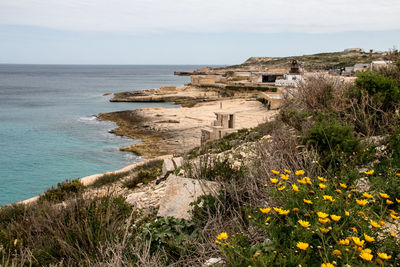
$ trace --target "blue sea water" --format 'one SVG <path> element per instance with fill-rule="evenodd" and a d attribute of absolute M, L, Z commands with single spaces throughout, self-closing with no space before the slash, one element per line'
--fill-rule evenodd
<path fill-rule="evenodd" d="M 138 89 L 155 88 L 166 85 L 180 86 L 188 82 L 188 77 L 173 76 L 173 71 L 191 70 L 202 66 L 140 66 L 136 65 L 128 66 L 37 65 L 0 65 L 0 205 L 22 200 L 35 196 L 60 181 L 118 169 L 142 159 L 131 153 L 119 151 L 119 147 L 138 142 L 127 138 L 119 137 L 108 132 L 116 126 L 110 122 L 98 121 L 93 115 L 107 112 L 156 106 L 173 107 L 170 103 L 109 103 L 110 97 L 102 94 Z"/>

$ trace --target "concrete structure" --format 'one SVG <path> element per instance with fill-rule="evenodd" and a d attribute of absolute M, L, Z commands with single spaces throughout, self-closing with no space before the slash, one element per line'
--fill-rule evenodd
<path fill-rule="evenodd" d="M 354 73 L 354 67 L 345 67 L 343 74 L 346 76 L 352 76 Z"/>
<path fill-rule="evenodd" d="M 219 82 L 222 76 L 218 75 L 192 75 L 191 78 L 191 84 L 194 85 L 213 85 L 217 82 Z"/>
<path fill-rule="evenodd" d="M 229 134 L 234 132 L 236 131 L 235 126 L 235 114 L 233 113 L 217 112 L 215 113 L 216 117 L 216 118 L 215 122 L 214 120 L 211 126 L 206 128 L 201 129 L 201 144 L 203 144 L 209 141 L 217 140 L 222 138 Z"/>
<path fill-rule="evenodd" d="M 348 48 L 343 50 L 345 51 L 343 52 L 348 53 L 354 52 L 363 53 L 364 51 L 364 49 L 362 48 Z"/>
<path fill-rule="evenodd" d="M 264 93 L 264 97 L 268 102 L 268 109 L 271 110 L 279 109 L 281 107 L 282 103 L 283 96 L 282 94 L 278 94 Z"/>
<path fill-rule="evenodd" d="M 354 72 L 364 72 L 368 70 L 369 66 L 369 64 L 355 64 L 354 67 Z"/>
<path fill-rule="evenodd" d="M 293 59 L 291 62 L 289 74 L 300 74 L 300 67 L 297 61 L 298 60 Z"/>
<path fill-rule="evenodd" d="M 386 67 L 393 63 L 392 61 L 372 61 L 370 66 L 371 68 L 371 70 L 378 70 L 379 68 Z"/>
<path fill-rule="evenodd" d="M 303 79 L 303 77 L 299 74 L 285 74 L 284 77 L 284 79 L 277 79 L 275 82 L 275 86 L 293 87 L 297 87 L 298 83 L 302 81 Z"/>
<path fill-rule="evenodd" d="M 283 74 L 281 73 L 265 73 L 261 75 L 261 81 L 262 83 L 271 82 L 273 83 L 278 79 L 283 77 Z"/>

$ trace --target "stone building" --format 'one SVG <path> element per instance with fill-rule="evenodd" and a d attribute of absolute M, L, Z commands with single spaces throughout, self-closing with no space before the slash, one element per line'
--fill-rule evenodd
<path fill-rule="evenodd" d="M 234 132 L 238 130 L 235 127 L 235 113 L 220 112 L 216 112 L 215 115 L 216 115 L 216 119 L 209 127 L 201 129 L 201 144 L 203 144 L 209 141 L 217 140 L 222 138 L 229 134 Z"/>

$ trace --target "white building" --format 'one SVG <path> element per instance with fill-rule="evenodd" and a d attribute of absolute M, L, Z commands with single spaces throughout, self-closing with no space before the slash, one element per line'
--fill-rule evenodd
<path fill-rule="evenodd" d="M 302 75 L 298 74 L 285 74 L 284 77 L 284 79 L 277 79 L 275 82 L 275 86 L 295 87 L 297 87 L 297 86 L 299 82 L 303 81 L 303 79 Z"/>

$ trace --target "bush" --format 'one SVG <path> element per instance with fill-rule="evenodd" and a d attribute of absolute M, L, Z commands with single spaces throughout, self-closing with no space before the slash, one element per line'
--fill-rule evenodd
<path fill-rule="evenodd" d="M 46 191 L 43 195 L 40 195 L 39 200 L 39 202 L 47 201 L 54 202 L 61 202 L 69 198 L 76 196 L 80 193 L 82 193 L 85 187 L 79 180 L 74 180 L 70 181 L 66 181 L 61 183 L 58 183 L 56 188 L 52 187 Z"/>
<path fill-rule="evenodd" d="M 336 263 L 338 267 L 348 264 L 352 266 L 364 266 L 370 264 L 394 264 L 399 261 L 400 243 L 398 239 L 394 237 L 400 229 L 395 227 L 385 227 L 400 219 L 397 212 L 399 195 L 387 195 L 379 188 L 372 188 L 371 192 L 355 192 L 353 184 L 344 184 L 336 177 L 325 178 L 321 177 L 313 178 L 307 177 L 303 170 L 293 174 L 287 170 L 280 172 L 274 171 L 267 183 L 267 191 L 274 197 L 274 202 L 258 208 L 246 208 L 248 216 L 246 216 L 248 223 L 255 228 L 257 239 L 238 233 L 222 233 L 216 237 L 221 252 L 226 258 L 229 266 L 296 266 L 300 264 L 304 266 L 320 266 L 324 263 Z M 365 172 L 372 176 L 373 170 Z M 388 257 L 384 259 L 386 255 L 378 253 L 387 253 Z"/>
<path fill-rule="evenodd" d="M 354 128 L 339 121 L 333 118 L 322 118 L 314 124 L 314 125 L 307 133 L 303 140 L 303 143 L 316 148 L 322 158 L 321 164 L 326 167 L 330 164 L 335 164 L 340 155 L 344 154 L 350 157 L 351 156 L 359 151 L 361 146 L 360 141 L 354 134 Z"/>
<path fill-rule="evenodd" d="M 354 91 L 355 91 L 355 95 L 359 100 L 361 97 L 361 91 L 366 91 L 373 99 L 377 104 L 381 104 L 383 111 L 387 111 L 391 109 L 397 105 L 400 100 L 400 92 L 399 81 L 394 80 L 390 77 L 387 77 L 378 73 L 368 71 L 360 74 L 359 75 L 355 82 L 355 86 Z"/>
<path fill-rule="evenodd" d="M 144 240 L 148 240 L 151 242 L 150 247 L 150 254 L 162 251 L 165 253 L 165 257 L 166 263 L 174 262 L 186 254 L 196 250 L 196 241 L 198 243 L 199 233 L 192 222 L 182 219 L 176 219 L 172 217 L 165 218 L 162 218 L 146 224 L 141 229 L 141 234 Z"/>
<path fill-rule="evenodd" d="M 129 175 L 130 173 L 130 171 L 126 171 L 126 172 L 115 173 L 105 174 L 100 177 L 93 182 L 95 183 L 91 184 L 91 188 L 92 187 L 98 188 L 107 185 L 109 185 L 116 182 Z"/>
<path fill-rule="evenodd" d="M 86 200 L 82 198 L 77 199 L 64 208 L 56 207 L 47 202 L 33 206 L 26 210 L 24 215 L 15 217 L 0 229 L 0 246 L 4 247 L 3 254 L 0 250 L 0 258 L 7 257 L 8 252 L 13 252 L 13 258 L 19 257 L 19 251 L 29 250 L 32 256 L 32 260 L 31 264 L 35 266 L 45 266 L 63 261 L 67 265 L 88 265 L 83 262 L 94 260 L 99 257 L 103 247 L 109 244 L 112 244 L 123 239 L 125 232 L 125 224 L 131 213 L 131 207 L 125 201 L 123 197 L 104 197 L 94 199 Z"/>

